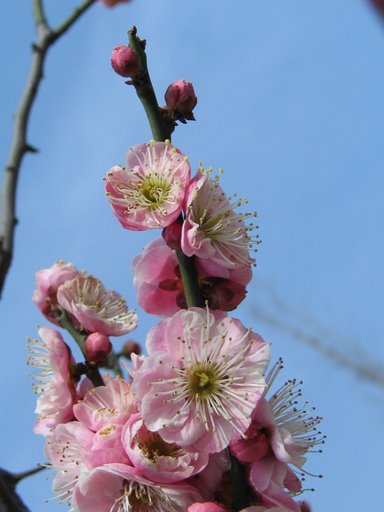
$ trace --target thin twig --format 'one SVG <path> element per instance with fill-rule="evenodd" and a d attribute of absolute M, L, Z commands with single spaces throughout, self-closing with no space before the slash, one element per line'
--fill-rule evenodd
<path fill-rule="evenodd" d="M 339 349 L 335 344 L 331 345 L 324 342 L 324 339 L 320 336 L 307 332 L 303 328 L 293 325 L 288 321 L 283 319 L 281 315 L 277 315 L 257 306 L 253 306 L 252 310 L 259 320 L 278 329 L 282 332 L 292 336 L 292 338 L 305 344 L 316 350 L 331 360 L 343 367 L 349 369 L 359 377 L 371 382 L 382 388 L 384 387 L 384 372 L 379 370 L 381 365 L 373 363 L 368 354 L 361 354 L 357 357 L 353 357 L 353 350 L 346 351 L 344 347 Z"/>
<path fill-rule="evenodd" d="M 14 118 L 14 127 L 12 140 L 7 162 L 5 167 L 1 195 L 0 240 L 0 297 L 12 262 L 14 247 L 14 235 L 17 222 L 16 211 L 16 197 L 18 180 L 22 161 L 26 153 L 38 151 L 32 145 L 27 142 L 27 133 L 31 110 L 37 95 L 40 84 L 42 80 L 46 56 L 48 50 L 58 38 L 62 36 L 96 0 L 86 0 L 56 29 L 52 29 L 47 22 L 44 7 L 43 0 L 34 0 L 33 8 L 36 30 L 36 41 L 32 45 L 32 59 L 29 73 L 19 105 Z"/>

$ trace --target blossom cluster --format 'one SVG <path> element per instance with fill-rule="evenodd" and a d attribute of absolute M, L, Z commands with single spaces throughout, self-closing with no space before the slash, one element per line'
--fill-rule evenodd
<path fill-rule="evenodd" d="M 38 273 L 33 300 L 42 313 L 56 328 L 39 328 L 40 340 L 29 340 L 30 364 L 43 370 L 35 378 L 35 390 L 38 395 L 36 432 L 45 436 L 48 467 L 56 470 L 52 487 L 60 502 L 67 502 L 74 512 L 183 512 L 223 512 L 232 510 L 237 491 L 231 482 L 235 466 L 243 471 L 246 503 L 240 510 L 252 512 L 308 512 L 309 505 L 294 498 L 301 494 L 306 454 L 324 440 L 317 428 L 321 418 L 312 416 L 299 404 L 300 384 L 291 379 L 274 392 L 270 391 L 282 366 L 280 360 L 268 371 L 271 355 L 270 344 L 229 314 L 244 299 L 254 260 L 249 253 L 258 239 L 251 234 L 255 226 L 247 220 L 255 214 L 240 213 L 235 209 L 246 201 L 227 197 L 211 171 L 200 167 L 193 178 L 186 155 L 166 141 L 136 145 L 128 151 L 126 167 L 115 165 L 106 176 L 105 189 L 113 211 L 123 227 L 134 231 L 162 228 L 163 233 L 134 258 L 132 267 L 138 303 L 146 312 L 164 317 L 148 331 L 145 343 L 146 355 L 130 354 L 131 363 L 122 368 L 119 361 L 123 353 L 114 353 L 109 337 L 126 335 L 136 327 L 137 317 L 117 292 L 107 290 L 97 278 L 79 271 L 71 264 L 60 262 Z M 193 262 L 197 287 L 201 297 L 201 304 L 190 304 L 183 276 L 183 258 Z M 77 363 L 57 326 L 65 328 L 79 344 L 84 360 Z"/>

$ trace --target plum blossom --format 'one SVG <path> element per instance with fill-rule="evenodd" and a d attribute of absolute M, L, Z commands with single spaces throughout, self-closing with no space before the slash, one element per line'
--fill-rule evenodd
<path fill-rule="evenodd" d="M 74 413 L 77 419 L 93 432 L 96 432 L 110 425 L 124 425 L 130 415 L 137 412 L 135 397 L 132 391 L 130 384 L 121 378 L 117 378 L 107 381 L 105 386 L 100 386 L 89 390 L 85 395 L 83 399 L 74 406 Z"/>
<path fill-rule="evenodd" d="M 252 414 L 252 422 L 246 433 L 246 437 L 232 442 L 230 446 L 232 452 L 242 463 L 250 463 L 265 457 L 271 450 L 277 460 L 294 466 L 300 469 L 306 461 L 305 453 L 316 445 L 324 443 L 324 436 L 316 429 L 322 419 L 320 416 L 312 417 L 307 411 L 307 402 L 300 406 L 297 399 L 301 396 L 301 390 L 296 380 L 289 380 L 282 386 L 267 400 L 266 395 L 282 366 L 281 359 L 272 369 L 266 379 L 268 385 L 264 394 L 257 402 Z"/>
<path fill-rule="evenodd" d="M 162 238 L 158 238 L 148 244 L 143 250 L 141 254 L 136 256 L 131 264 L 134 276 L 134 285 L 137 291 L 137 302 L 145 311 L 151 314 L 169 316 L 186 307 L 186 301 L 181 277 L 176 252 L 170 248 Z M 210 308 L 225 311 L 234 310 L 246 295 L 246 286 L 251 279 L 252 275 L 251 267 L 247 266 L 231 269 L 225 267 L 212 260 L 195 258 L 198 285 L 203 299 L 207 301 Z"/>
<path fill-rule="evenodd" d="M 269 347 L 262 338 L 243 326 L 240 321 L 220 315 L 216 317 L 207 309 L 191 308 L 162 321 L 149 332 L 146 343 L 149 355 L 133 375 L 133 387 L 137 397 L 144 422 L 149 430 L 159 433 L 166 442 L 188 447 L 192 450 L 214 453 L 223 450 L 235 435 L 240 436 L 248 429 L 253 405 L 265 386 L 263 374 L 269 359 Z"/>
<path fill-rule="evenodd" d="M 134 310 L 129 310 L 125 301 L 118 293 L 114 291 L 106 290 L 100 280 L 90 275 L 80 274 L 72 280 L 66 282 L 59 287 L 57 294 L 57 299 L 60 306 L 74 317 L 83 329 L 89 332 L 98 332 L 110 336 L 119 336 L 130 332 L 137 326 L 137 316 Z"/>
<path fill-rule="evenodd" d="M 127 158 L 128 168 L 117 165 L 111 168 L 107 175 L 105 188 L 107 197 L 114 213 L 124 228 L 134 230 L 144 230 L 165 227 L 175 221 L 181 212 L 186 188 L 190 179 L 190 166 L 184 154 L 168 142 L 151 142 L 134 146 L 128 151 Z"/>
<path fill-rule="evenodd" d="M 75 390 L 77 382 L 73 378 L 71 374 L 71 368 L 75 363 L 70 350 L 64 341 L 60 333 L 50 328 L 40 328 L 38 332 L 41 340 L 28 339 L 28 348 L 29 354 L 28 365 L 41 369 L 40 374 L 34 376 L 34 393 L 39 394 L 35 411 L 38 417 L 34 430 L 37 434 L 49 435 L 54 427 L 60 423 L 65 423 L 73 418 L 73 406 L 76 394 Z"/>
<path fill-rule="evenodd" d="M 83 512 L 129 512 L 133 511 L 144 512 L 184 512 L 193 502 L 200 501 L 201 497 L 196 489 L 187 483 L 163 484 L 159 485 L 142 476 L 136 468 L 125 464 L 114 463 L 95 468 L 92 472 L 80 478 L 74 494 L 74 509 Z"/>
<path fill-rule="evenodd" d="M 92 445 L 94 434 L 79 422 L 74 421 L 64 424 L 58 424 L 46 441 L 45 452 L 46 456 L 51 468 L 57 469 L 57 473 L 53 481 L 53 491 L 55 492 L 60 503 L 66 502 L 71 505 L 74 490 L 80 476 L 88 472 L 90 468 L 84 463 L 84 456 Z"/>
<path fill-rule="evenodd" d="M 209 457 L 207 453 L 203 452 L 191 452 L 173 443 L 167 443 L 162 439 L 158 433 L 149 431 L 145 426 L 139 413 L 130 417 L 123 430 L 122 439 L 124 447 L 133 465 L 139 470 L 142 475 L 155 482 L 162 483 L 170 483 L 184 480 L 199 472 L 207 465 Z"/>
<path fill-rule="evenodd" d="M 63 261 L 57 261 L 52 267 L 38 271 L 36 274 L 36 287 L 33 293 L 32 300 L 46 318 L 57 325 L 59 325 L 55 319 L 57 312 L 58 303 L 57 300 L 57 291 L 60 285 L 76 277 L 79 273 L 72 263 L 68 263 Z"/>
<path fill-rule="evenodd" d="M 255 226 L 251 223 L 247 225 L 243 221 L 250 217 L 255 217 L 257 213 L 247 213 L 243 214 L 235 212 L 234 208 L 248 202 L 244 199 L 240 199 L 233 202 L 227 197 L 219 184 L 219 174 L 212 180 L 210 176 L 211 169 L 199 168 L 197 175 L 191 182 L 187 191 L 185 203 L 185 220 L 182 228 L 181 243 L 182 251 L 188 256 L 196 255 L 201 258 L 209 258 L 228 268 L 234 268 L 252 265 L 254 261 L 249 254 L 249 249 L 257 243 L 257 237 L 251 237 L 249 233 Z"/>

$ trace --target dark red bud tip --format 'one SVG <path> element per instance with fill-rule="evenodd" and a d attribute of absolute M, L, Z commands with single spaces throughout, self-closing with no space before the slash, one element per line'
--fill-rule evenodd
<path fill-rule="evenodd" d="M 111 65 L 115 72 L 121 76 L 126 77 L 131 77 L 135 75 L 138 71 L 140 66 L 140 60 L 138 54 L 134 50 L 127 46 L 119 45 L 113 49 L 111 59 Z"/>
<path fill-rule="evenodd" d="M 104 334 L 98 332 L 94 332 L 87 337 L 85 341 L 84 348 L 84 352 L 86 357 L 89 362 L 97 363 L 102 362 L 107 358 L 110 353 L 112 349 L 112 345 L 109 339 L 109 337 Z"/>
<path fill-rule="evenodd" d="M 177 221 L 170 225 L 164 228 L 162 232 L 162 236 L 167 244 L 171 249 L 176 250 L 180 249 L 181 236 L 182 226 L 182 221 Z"/>
<path fill-rule="evenodd" d="M 310 505 L 306 502 L 300 502 L 300 511 L 303 512 L 311 512 L 311 509 Z"/>
<path fill-rule="evenodd" d="M 125 343 L 122 350 L 122 354 L 128 359 L 130 359 L 132 354 L 140 355 L 141 353 L 141 349 L 140 344 L 133 340 L 129 340 L 125 342 Z"/>
<path fill-rule="evenodd" d="M 166 104 L 168 108 L 174 110 L 187 117 L 189 115 L 190 116 L 197 103 L 197 99 L 192 83 L 188 82 L 185 80 L 178 80 L 171 84 L 167 89 L 165 94 L 165 98 Z"/>

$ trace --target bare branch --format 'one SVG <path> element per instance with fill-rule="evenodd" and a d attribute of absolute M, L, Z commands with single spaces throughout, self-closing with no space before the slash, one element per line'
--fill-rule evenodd
<path fill-rule="evenodd" d="M 19 496 L 16 491 L 16 486 L 22 479 L 33 475 L 45 469 L 45 466 L 38 466 L 30 470 L 17 474 L 13 474 L 0 468 L 0 512 L 29 512 L 29 509 L 25 505 Z"/>
<path fill-rule="evenodd" d="M 369 355 L 351 342 L 341 344 L 337 339 L 333 339 L 331 330 L 323 326 L 319 326 L 317 322 L 313 322 L 314 329 L 321 333 L 319 334 L 314 334 L 305 328 L 305 322 L 298 320 L 297 316 L 288 320 L 284 318 L 284 309 L 286 314 L 288 310 L 280 300 L 274 302 L 279 305 L 279 312 L 277 313 L 267 310 L 263 307 L 253 305 L 252 310 L 259 320 L 266 324 L 276 328 L 282 332 L 291 336 L 292 338 L 305 344 L 316 350 L 329 359 L 355 373 L 358 377 L 368 381 L 384 389 L 384 378 L 383 363 L 380 364 Z M 306 323 L 310 322 L 310 318 L 306 317 Z M 341 336 L 335 336 L 340 339 Z"/>
<path fill-rule="evenodd" d="M 16 194 L 19 174 L 23 158 L 27 152 L 36 152 L 36 148 L 27 142 L 27 131 L 32 107 L 36 98 L 40 84 L 43 78 L 43 73 L 46 55 L 48 50 L 58 38 L 62 36 L 96 0 L 86 0 L 55 30 L 51 29 L 47 21 L 44 10 L 43 0 L 34 0 L 33 6 L 37 36 L 37 40 L 32 46 L 32 59 L 29 73 L 19 105 L 14 118 L 14 130 L 8 160 L 5 167 L 1 195 L 0 240 L 0 297 L 2 292 L 7 274 L 11 265 L 14 247 L 14 233 L 17 222 L 16 211 Z"/>

